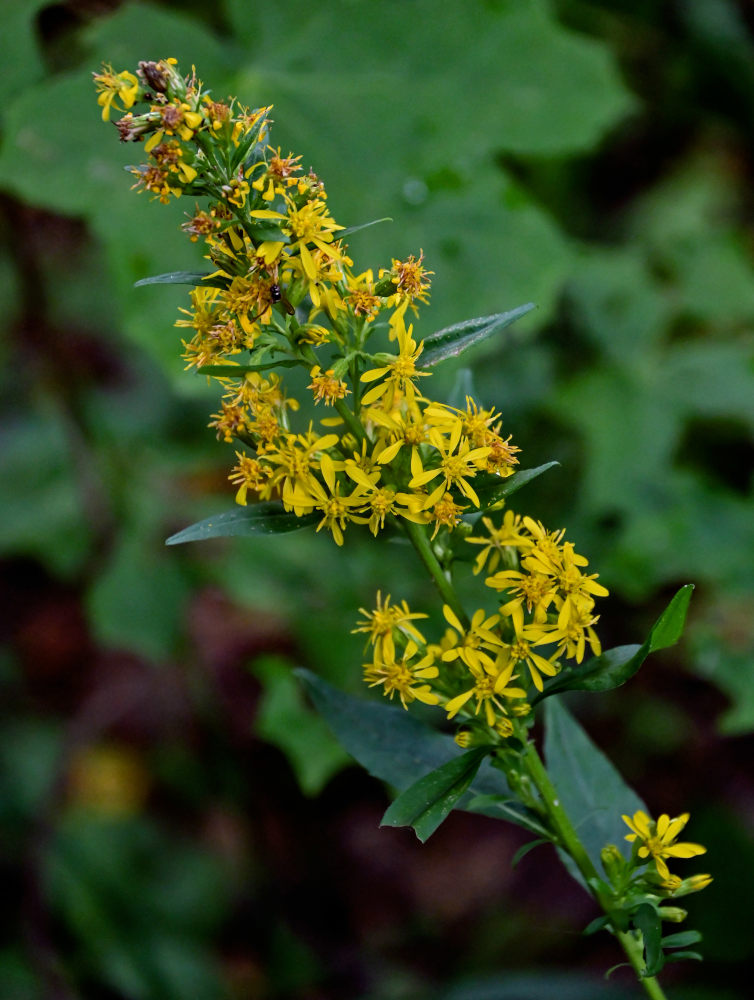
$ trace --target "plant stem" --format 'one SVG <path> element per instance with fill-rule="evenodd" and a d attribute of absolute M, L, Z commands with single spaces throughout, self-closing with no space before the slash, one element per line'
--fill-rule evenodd
<path fill-rule="evenodd" d="M 522 757 L 530 778 L 541 795 L 542 801 L 561 846 L 573 859 L 586 881 L 590 891 L 606 914 L 610 916 L 610 904 L 590 882 L 599 876 L 567 814 L 561 805 L 557 792 L 534 745 L 524 737 L 525 747 Z M 644 967 L 642 946 L 633 933 L 615 930 L 615 935 L 635 972 L 638 980 L 651 1000 L 666 1000 L 666 996 L 656 977 L 646 977 L 641 974 Z"/>
<path fill-rule="evenodd" d="M 364 428 L 358 419 L 342 399 L 338 399 L 333 402 L 339 414 L 360 443 L 366 436 Z"/>
<path fill-rule="evenodd" d="M 468 627 L 469 621 L 463 607 L 433 550 L 424 526 L 407 520 L 402 524 L 405 532 L 434 581 L 444 601 L 454 612 L 463 626 Z"/>

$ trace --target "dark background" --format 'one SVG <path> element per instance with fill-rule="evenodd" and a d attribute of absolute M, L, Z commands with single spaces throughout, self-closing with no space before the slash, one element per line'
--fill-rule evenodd
<path fill-rule="evenodd" d="M 416 329 L 420 336 L 459 320 L 536 301 L 535 313 L 468 357 L 482 403 L 500 408 L 527 467 L 557 459 L 562 465 L 519 494 L 513 506 L 567 531 L 612 592 L 599 624 L 605 647 L 639 640 L 679 584 L 697 584 L 684 643 L 652 658 L 626 688 L 570 703 L 586 728 L 656 813 L 692 811 L 688 838 L 706 843 L 714 885 L 689 901 L 689 926 L 703 930 L 705 963 L 670 967 L 664 976 L 670 996 L 691 1000 L 745 998 L 752 955 L 754 650 L 752 471 L 754 278 L 753 231 L 754 16 L 744 0 L 435 3 L 419 0 L 199 4 L 5 0 L 0 41 L 0 302 L 2 306 L 0 457 L 0 805 L 4 898 L 0 985 L 2 998 L 393 1000 L 525 1000 L 637 996 L 625 971 L 599 979 L 621 957 L 608 936 L 585 939 L 579 933 L 596 913 L 546 847 L 509 866 L 525 834 L 483 817 L 455 813 L 423 847 L 410 831 L 377 828 L 390 793 L 350 763 L 306 704 L 290 671 L 301 664 L 358 693 L 362 643 L 346 631 L 378 588 L 426 607 L 435 597 L 397 549 L 352 541 L 343 551 L 313 533 L 164 549 L 163 538 L 190 522 L 233 506 L 226 476 L 234 455 L 205 427 L 217 395 L 183 370 L 175 321 L 185 288 L 132 288 L 139 277 L 198 264 L 200 251 L 177 230 L 190 204 L 158 205 L 133 192 L 122 165 L 139 158 L 101 121 L 90 77 L 103 60 L 132 71 L 138 60 L 175 56 L 223 97 L 275 106 L 273 142 L 302 155 L 327 183 L 333 215 L 346 226 L 389 215 L 395 220 L 354 236 L 350 247 L 359 271 L 423 249 L 436 282 Z M 450 390 L 458 368 L 449 364 L 432 382 L 437 397 Z"/>

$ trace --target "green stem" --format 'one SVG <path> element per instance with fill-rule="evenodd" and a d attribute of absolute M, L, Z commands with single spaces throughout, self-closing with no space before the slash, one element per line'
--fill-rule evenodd
<path fill-rule="evenodd" d="M 433 550 L 424 526 L 411 521 L 405 520 L 402 525 L 408 537 L 434 581 L 445 603 L 450 606 L 464 627 L 468 627 L 469 621 L 461 603 L 458 598 L 452 585 L 445 573 Z"/>
<path fill-rule="evenodd" d="M 610 904 L 593 885 L 593 880 L 600 877 L 579 838 L 567 814 L 561 805 L 557 792 L 533 743 L 526 741 L 522 758 L 532 782 L 539 792 L 560 846 L 572 857 L 593 895 L 606 914 L 610 916 Z M 644 965 L 642 945 L 633 932 L 616 931 L 615 935 L 635 972 L 638 980 L 651 1000 L 666 1000 L 666 995 L 655 977 L 642 976 Z"/>
<path fill-rule="evenodd" d="M 640 983 L 651 1000 L 668 1000 L 656 977 L 642 977 L 642 971 L 644 967 L 643 954 L 643 949 L 639 939 L 634 933 L 617 931 L 616 935 L 633 968 Z"/>
<path fill-rule="evenodd" d="M 335 407 L 347 426 L 356 437 L 359 442 L 365 439 L 366 435 L 364 428 L 358 419 L 353 413 L 347 404 L 341 399 L 334 401 Z"/>

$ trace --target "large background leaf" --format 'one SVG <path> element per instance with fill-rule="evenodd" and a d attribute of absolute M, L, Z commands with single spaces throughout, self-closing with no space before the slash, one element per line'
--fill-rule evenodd
<path fill-rule="evenodd" d="M 578 723 L 558 699 L 549 699 L 545 706 L 545 756 L 547 769 L 562 804 L 597 870 L 601 874 L 600 851 L 608 843 L 617 845 L 626 857 L 630 855 L 630 847 L 625 840 L 626 825 L 621 818 L 621 814 L 633 815 L 639 808 L 647 812 L 647 807 L 625 782 L 615 767 L 590 739 Z"/>

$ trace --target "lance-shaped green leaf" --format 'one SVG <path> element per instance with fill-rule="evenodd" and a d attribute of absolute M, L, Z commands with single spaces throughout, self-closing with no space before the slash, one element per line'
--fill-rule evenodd
<path fill-rule="evenodd" d="M 503 479 L 497 476 L 492 477 L 488 480 L 475 479 L 474 486 L 480 501 L 480 510 L 487 511 L 501 500 L 509 496 L 539 476 L 561 463 L 552 461 L 531 469 L 522 469 Z"/>
<path fill-rule="evenodd" d="M 134 287 L 138 287 L 159 284 L 180 284 L 221 288 L 227 287 L 228 282 L 226 278 L 218 277 L 213 277 L 211 272 L 174 271 L 148 277 L 136 281 Z"/>
<path fill-rule="evenodd" d="M 317 708 L 341 744 L 369 773 L 402 791 L 414 783 L 418 774 L 425 774 L 459 757 L 459 747 L 450 735 L 438 732 L 402 709 L 377 701 L 354 697 L 334 687 L 316 675 L 302 669 L 296 671 Z M 536 836 L 548 835 L 534 813 L 514 798 L 502 772 L 492 766 L 489 761 L 483 761 L 467 794 L 456 804 L 458 808 L 509 821 L 531 831 Z"/>
<path fill-rule="evenodd" d="M 194 524 L 169 537 L 166 541 L 167 546 L 217 537 L 246 536 L 256 534 L 275 534 L 286 533 L 312 526 L 318 522 L 318 515 L 313 513 L 301 516 L 285 511 L 281 504 L 272 502 L 263 502 L 239 508 L 211 517 Z"/>
<path fill-rule="evenodd" d="M 459 757 L 459 748 L 452 736 L 439 732 L 417 719 L 404 709 L 379 701 L 356 697 L 340 690 L 313 673 L 302 669 L 296 671 L 315 705 L 345 749 L 371 774 L 402 791 L 415 782 L 417 774 L 425 774 Z M 481 765 L 470 791 L 476 795 L 513 796 L 502 773 L 486 762 Z M 468 808 L 465 800 L 460 807 Z"/>
<path fill-rule="evenodd" d="M 283 367 L 288 368 L 298 366 L 302 362 L 290 360 L 280 360 L 272 362 L 246 365 L 240 365 L 223 364 L 202 366 L 195 369 L 197 374 L 218 377 L 243 377 L 247 372 L 264 371 Z"/>
<path fill-rule="evenodd" d="M 268 242 L 278 242 L 286 244 L 290 243 L 291 239 L 290 235 L 282 231 L 279 226 L 268 223 L 255 223 L 244 222 L 243 225 L 245 230 L 249 236 L 255 243 Z"/>
<path fill-rule="evenodd" d="M 424 843 L 449 814 L 468 789 L 484 758 L 491 748 L 480 747 L 469 750 L 461 756 L 451 760 L 437 769 L 422 777 L 395 799 L 382 818 L 381 825 L 398 826 L 412 826 L 418 838 Z"/>
<path fill-rule="evenodd" d="M 548 839 L 550 834 L 536 813 L 519 801 L 510 796 L 496 795 L 477 795 L 462 806 L 469 811 L 479 813 L 494 818 L 503 819 L 518 825 L 536 835 Z"/>
<path fill-rule="evenodd" d="M 621 818 L 622 814 L 633 815 L 637 810 L 648 811 L 643 802 L 627 784 L 608 758 L 599 750 L 576 721 L 558 699 L 551 699 L 545 705 L 545 754 L 548 773 L 556 789 L 561 803 L 597 870 L 601 870 L 600 852 L 606 844 L 615 844 L 627 857 L 630 849 L 624 840 L 627 828 Z M 578 881 L 583 881 L 563 856 L 567 867 Z"/>
<path fill-rule="evenodd" d="M 550 695 L 569 690 L 604 691 L 619 687 L 636 674 L 650 653 L 671 646 L 677 642 L 682 633 L 694 584 L 687 584 L 678 590 L 655 623 L 642 646 L 634 644 L 616 647 L 563 672 L 545 683 L 543 692 L 531 700 L 533 705 Z"/>
<path fill-rule="evenodd" d="M 639 906 L 633 919 L 636 927 L 642 934 L 646 967 L 644 972 L 645 976 L 656 976 L 662 969 L 664 965 L 664 958 L 661 941 L 662 933 L 662 924 L 660 914 L 655 906 L 648 903 L 644 903 Z"/>
<path fill-rule="evenodd" d="M 470 319 L 438 331 L 424 339 L 424 348 L 419 362 L 421 367 L 429 367 L 450 357 L 455 357 L 471 346 L 498 333 L 535 308 L 535 303 L 528 303 L 510 311 L 479 318 Z"/>
<path fill-rule="evenodd" d="M 690 930 L 664 936 L 662 939 L 662 944 L 664 948 L 674 948 L 685 947 L 689 945 L 699 943 L 702 939 L 701 932 Z"/>
<path fill-rule="evenodd" d="M 390 217 L 383 217 L 383 218 L 372 220 L 368 222 L 348 227 L 337 231 L 336 236 L 337 239 L 341 239 L 349 236 L 359 231 L 384 222 L 391 222 L 394 220 Z"/>

